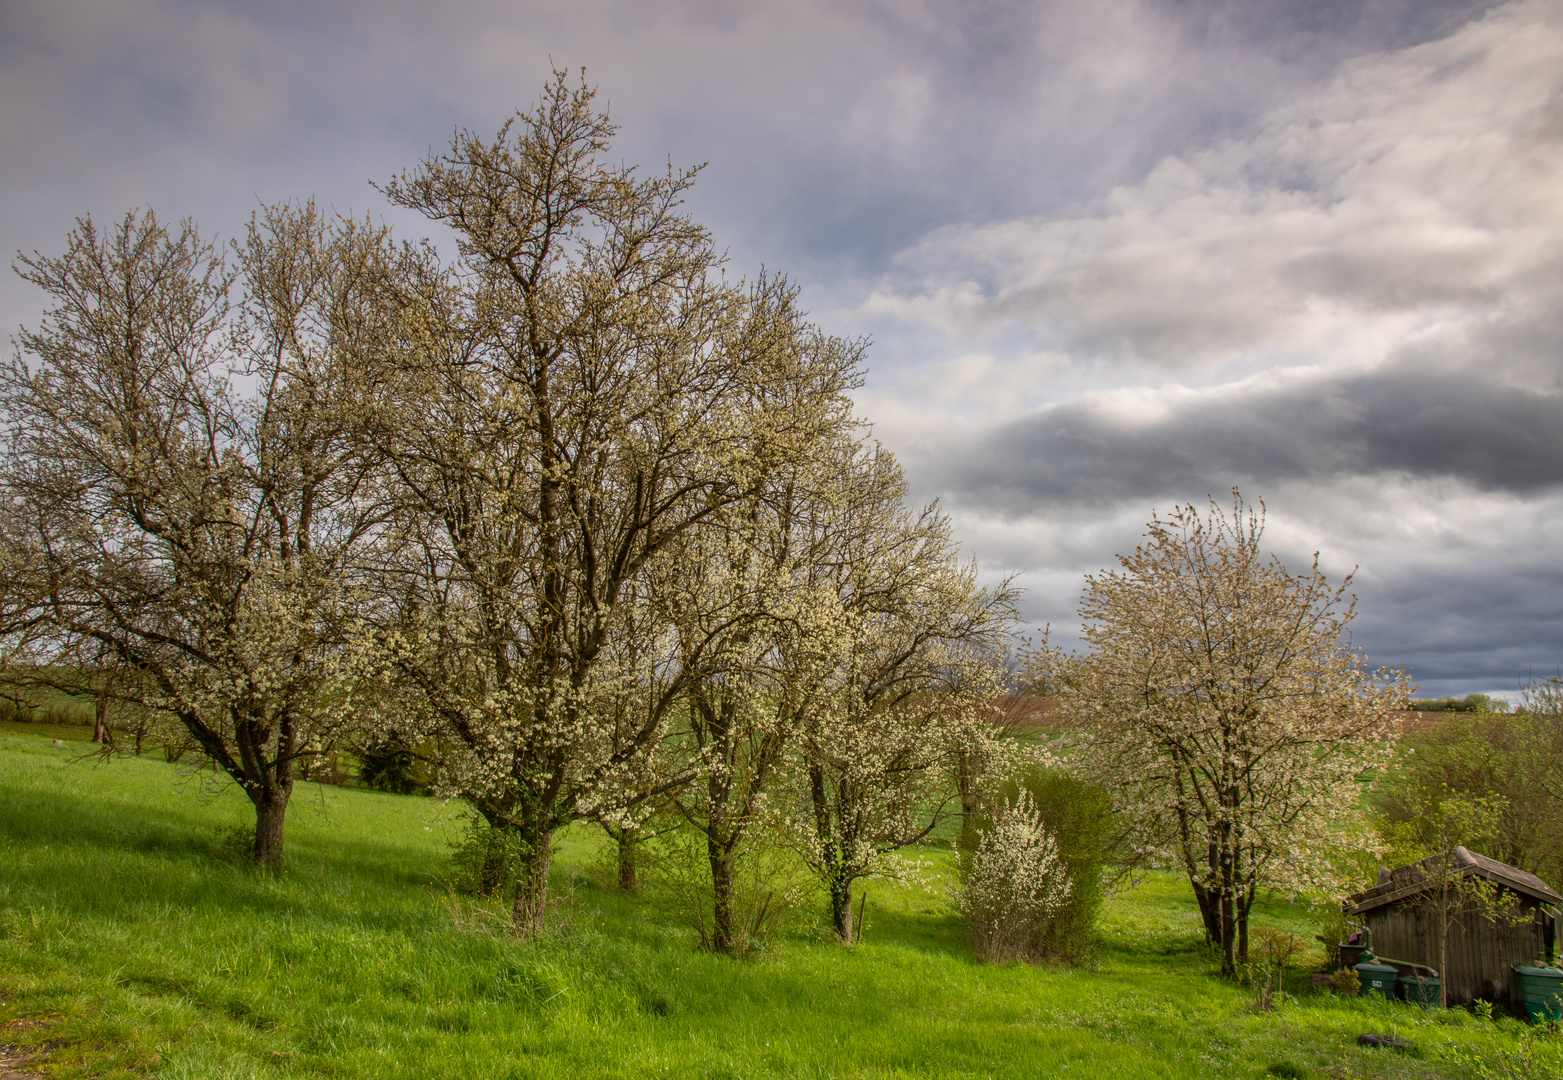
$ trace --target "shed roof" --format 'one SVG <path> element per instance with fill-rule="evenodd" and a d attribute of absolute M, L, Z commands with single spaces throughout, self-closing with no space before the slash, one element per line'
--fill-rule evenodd
<path fill-rule="evenodd" d="M 1357 914 L 1387 905 L 1425 890 L 1433 883 L 1425 871 L 1440 860 L 1451 860 L 1462 877 L 1474 874 L 1503 885 L 1543 903 L 1563 904 L 1563 896 L 1536 876 L 1512 866 L 1457 846 L 1450 855 L 1440 855 L 1391 871 L 1388 880 L 1364 892 L 1348 897 L 1345 906 L 1347 914 Z"/>

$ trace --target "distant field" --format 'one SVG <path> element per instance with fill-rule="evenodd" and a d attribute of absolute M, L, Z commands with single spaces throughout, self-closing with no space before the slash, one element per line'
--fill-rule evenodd
<path fill-rule="evenodd" d="M 1297 1002 L 1260 1014 L 1245 991 L 1215 977 L 1184 882 L 1160 875 L 1111 901 L 1096 962 L 1081 970 L 976 965 L 939 881 L 926 890 L 870 883 L 865 943 L 850 952 L 827 941 L 811 917 L 756 959 L 738 962 L 696 951 L 691 934 L 666 906 L 597 889 L 586 869 L 600 848 L 591 829 L 570 830 L 556 859 L 555 887 L 573 896 L 561 930 L 532 944 L 486 928 L 490 910 L 441 887 L 460 814 L 455 804 L 357 790 L 300 786 L 290 815 L 286 872 L 261 872 L 237 858 L 251 816 L 233 787 L 148 757 L 95 762 L 37 732 L 0 732 L 0 1021 L 16 1055 L 45 1052 L 50 1076 L 526 1078 L 537 1077 L 1112 1077 L 1469 1077 L 1447 1058 L 1461 1047 L 1496 1065 L 1518 1052 L 1539 1052 L 1540 1074 L 1563 1075 L 1557 1040 L 1530 1051 L 1518 1022 L 1327 997 L 1296 977 Z M 1307 910 L 1276 900 L 1263 905 L 1255 921 L 1313 935 Z M 1357 1033 L 1394 1032 L 1416 1041 L 1415 1057 L 1357 1047 Z"/>

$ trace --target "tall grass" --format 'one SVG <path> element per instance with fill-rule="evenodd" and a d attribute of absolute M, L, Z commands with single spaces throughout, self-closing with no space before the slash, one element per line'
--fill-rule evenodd
<path fill-rule="evenodd" d="M 1268 1014 L 1254 1011 L 1244 990 L 1214 978 L 1185 883 L 1157 876 L 1109 902 L 1093 968 L 986 967 L 975 963 L 939 880 L 922 889 L 869 883 L 865 942 L 850 951 L 830 942 L 821 918 L 741 963 L 699 951 L 678 912 L 592 884 L 600 840 L 588 829 L 566 831 L 556 861 L 555 887 L 567 897 L 555 932 L 530 943 L 504 933 L 502 908 L 450 893 L 442 884 L 460 822 L 458 807 L 437 800 L 339 788 L 300 789 L 290 810 L 287 865 L 281 873 L 257 870 L 240 857 L 250 807 L 230 785 L 147 757 L 95 763 L 44 738 L 0 734 L 0 1021 L 32 1018 L 3 1039 L 49 1050 L 48 1065 L 57 1076 L 522 1078 L 527 1077 L 987 1077 L 991 1076 L 1254 1077 L 1280 1062 L 1323 1076 L 1460 1076 L 1441 1056 L 1455 1046 L 1494 1056 L 1512 1044 L 1519 1025 L 1318 996 Z M 1358 1032 L 1393 1030 L 1417 1040 L 1421 1058 L 1388 1056 L 1355 1046 Z M 1255 921 L 1308 932 L 1305 910 L 1271 901 Z"/>

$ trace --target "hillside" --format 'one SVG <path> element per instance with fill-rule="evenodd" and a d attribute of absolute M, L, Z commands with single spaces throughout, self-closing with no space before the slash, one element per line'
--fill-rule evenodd
<path fill-rule="evenodd" d="M 531 944 L 498 932 L 492 910 L 441 887 L 460 810 L 436 800 L 301 786 L 290 814 L 286 871 L 267 874 L 237 859 L 249 808 L 231 787 L 152 759 L 83 760 L 83 744 L 0 732 L 0 1013 L 9 1062 L 54 1076 L 519 1078 L 526 1077 L 982 1077 L 1100 1075 L 1129 1078 L 1281 1075 L 1451 1077 L 1472 1075 L 1448 1059 L 1461 1050 L 1495 1062 L 1529 1051 L 1563 1075 L 1557 1040 L 1534 1050 L 1517 1023 L 1330 998 L 1295 980 L 1299 1001 L 1261 1014 L 1244 990 L 1214 978 L 1185 884 L 1158 876 L 1111 901 L 1098 960 L 1082 970 L 975 965 L 940 886 L 925 890 L 869 883 L 866 941 L 851 952 L 829 942 L 808 918 L 754 960 L 735 961 L 694 950 L 692 936 L 665 903 L 624 897 L 592 885 L 596 841 L 589 829 L 569 832 L 556 859 L 556 886 L 569 897 L 557 931 Z M 1280 900 L 1267 904 L 1254 922 L 1313 935 L 1309 914 Z M 1417 1042 L 1414 1057 L 1357 1047 L 1357 1034 L 1394 1031 Z"/>

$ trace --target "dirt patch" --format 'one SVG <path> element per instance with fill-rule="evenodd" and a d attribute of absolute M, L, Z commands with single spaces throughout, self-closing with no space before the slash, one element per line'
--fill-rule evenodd
<path fill-rule="evenodd" d="M 14 1056 L 16 1048 L 0 1044 L 0 1080 L 34 1080 L 39 1074 L 35 1072 L 27 1072 L 21 1071 L 21 1067 L 26 1064 L 28 1059 Z"/>
<path fill-rule="evenodd" d="M 11 1041 L 21 1034 L 46 1027 L 44 1022 L 36 1019 L 23 1017 L 8 1021 L 0 1031 L 0 1080 L 34 1080 L 40 1074 L 29 1066 L 36 1062 L 41 1063 L 43 1057 L 36 1052 L 38 1048 L 20 1046 Z"/>

